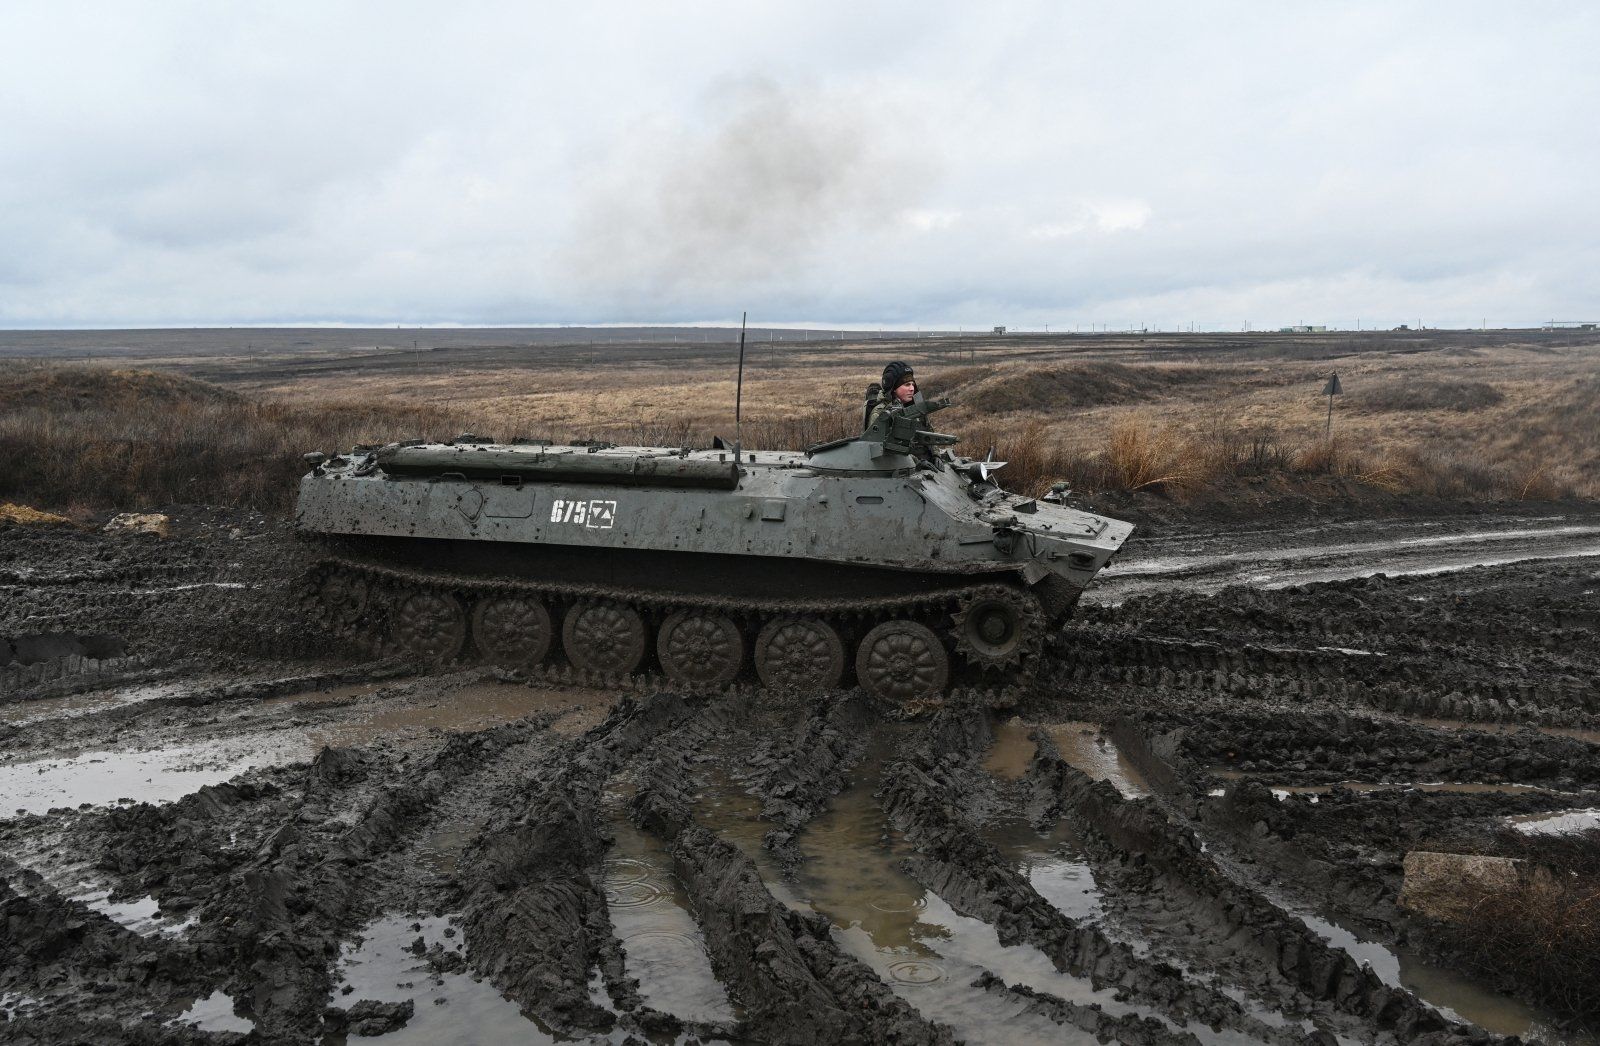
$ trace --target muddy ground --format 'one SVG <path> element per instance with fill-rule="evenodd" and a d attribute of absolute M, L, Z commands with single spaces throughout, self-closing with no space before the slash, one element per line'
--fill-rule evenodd
<path fill-rule="evenodd" d="M 0 1042 L 467 1042 L 1322 1043 L 1593 1042 L 1594 993 L 1555 997 L 1523 969 L 1485 969 L 1453 930 L 1400 906 L 1404 857 L 1411 851 L 1493 849 L 1506 832 L 1583 831 L 1600 805 L 1600 516 L 1450 518 L 1405 524 L 1171 530 L 1131 546 L 1047 651 L 1014 708 L 964 704 L 908 720 L 849 691 L 804 699 L 742 686 L 715 695 L 586 688 L 555 670 L 530 680 L 471 665 L 429 672 L 340 650 L 302 610 L 302 577 L 314 553 L 272 519 L 176 508 L 170 537 L 11 527 L 0 531 L 0 716 Z"/>

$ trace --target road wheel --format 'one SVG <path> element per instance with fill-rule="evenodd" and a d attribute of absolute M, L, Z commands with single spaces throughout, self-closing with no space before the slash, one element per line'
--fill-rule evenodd
<path fill-rule="evenodd" d="M 609 675 L 626 675 L 635 671 L 641 662 L 647 646 L 647 630 L 640 613 L 628 606 L 611 602 L 580 602 L 568 611 L 563 626 L 563 645 L 569 659 L 577 669 Z"/>
<path fill-rule="evenodd" d="M 537 599 L 514 596 L 492 596 L 478 602 L 471 614 L 473 643 L 486 661 L 506 668 L 516 668 L 536 664 L 544 660 L 550 648 L 553 636 L 553 627 L 549 612 Z"/>
<path fill-rule="evenodd" d="M 861 686 L 874 696 L 894 702 L 903 702 L 938 694 L 947 686 L 949 677 L 949 656 L 934 631 L 919 623 L 907 621 L 889 621 L 880 624 L 869 631 L 859 645 L 856 660 L 857 675 Z"/>
<path fill-rule="evenodd" d="M 341 571 L 335 571 L 327 576 L 321 583 L 318 590 L 318 598 L 332 621 L 342 625 L 354 624 L 367 609 L 369 591 L 366 579 Z"/>
<path fill-rule="evenodd" d="M 742 667 L 745 653 L 744 640 L 736 624 L 724 615 L 706 611 L 686 609 L 674 612 L 663 622 L 657 637 L 657 653 L 662 669 L 668 677 L 679 683 L 704 686 L 721 686 L 732 682 Z"/>
<path fill-rule="evenodd" d="M 845 664 L 845 649 L 837 631 L 824 621 L 812 618 L 781 618 L 768 622 L 760 632 L 755 643 L 755 664 L 759 679 L 768 687 L 809 692 L 823 691 L 838 686 Z"/>
<path fill-rule="evenodd" d="M 395 608 L 392 626 L 392 634 L 403 650 L 415 657 L 430 662 L 452 661 L 460 654 L 467 631 L 467 618 L 459 600 L 451 594 L 420 589 L 402 596 Z"/>
<path fill-rule="evenodd" d="M 1044 635 L 1044 614 L 1036 597 L 1023 591 L 1001 588 L 991 588 L 966 596 L 953 617 L 954 624 L 951 633 L 957 650 L 973 666 L 987 670 L 1004 671 L 1017 667 L 1038 650 Z"/>

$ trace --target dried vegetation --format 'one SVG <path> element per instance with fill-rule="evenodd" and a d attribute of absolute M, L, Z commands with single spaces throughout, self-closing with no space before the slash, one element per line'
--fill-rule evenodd
<path fill-rule="evenodd" d="M 960 451 L 979 457 L 993 446 L 1010 489 L 1037 494 L 1062 481 L 1079 493 L 1139 492 L 1199 505 L 1249 494 L 1356 499 L 1408 495 L 1477 500 L 1540 500 L 1600 497 L 1600 382 L 1567 359 L 1536 381 L 1517 378 L 1544 365 L 1539 359 L 1474 378 L 1485 364 L 1473 355 L 1460 363 L 1468 377 L 1429 377 L 1407 361 L 1374 364 L 1351 380 L 1330 439 L 1317 400 L 1305 392 L 1311 372 L 1300 361 L 1120 362 L 1105 360 L 1020 360 L 945 368 L 924 361 L 926 391 L 951 394 L 957 407 L 935 417 L 936 427 L 963 435 Z M 0 477 L 0 498 L 78 513 L 202 501 L 283 512 L 291 504 L 302 453 L 412 437 L 447 438 L 468 431 L 493 437 L 596 438 L 637 445 L 706 446 L 715 434 L 732 441 L 725 374 L 642 371 L 598 376 L 586 365 L 540 372 L 538 385 L 519 384 L 514 373 L 420 382 L 374 376 L 328 385 L 280 386 L 244 391 L 164 372 L 63 364 L 18 367 L 0 380 L 0 453 L 10 465 Z M 744 446 L 760 448 L 802 447 L 857 432 L 862 413 L 857 368 L 784 369 L 775 359 L 745 388 Z"/>
<path fill-rule="evenodd" d="M 1519 984 L 1534 999 L 1574 1013 L 1593 1013 L 1595 985 L 1600 985 L 1600 829 L 1556 834 L 1526 834 L 1508 830 L 1486 847 L 1461 846 L 1521 859 L 1529 870 L 1515 889 L 1480 888 L 1469 898 L 1470 914 L 1461 925 L 1442 931 L 1476 971 L 1491 979 L 1505 977 Z"/>

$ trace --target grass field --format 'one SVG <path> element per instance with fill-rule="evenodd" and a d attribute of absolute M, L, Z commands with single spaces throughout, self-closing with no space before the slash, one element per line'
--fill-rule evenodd
<path fill-rule="evenodd" d="M 754 448 L 798 447 L 858 430 L 865 386 L 890 357 L 913 361 L 927 395 L 949 395 L 955 405 L 934 417 L 936 428 L 963 435 L 965 453 L 997 449 L 1010 488 L 1035 492 L 1060 479 L 1084 493 L 1137 491 L 1198 506 L 1228 498 L 1300 495 L 1351 498 L 1416 495 L 1502 501 L 1600 497 L 1600 337 L 1568 332 L 1429 332 L 1358 335 L 1119 335 L 754 343 L 744 383 L 744 443 Z M 62 361 L 63 350 L 6 359 L 0 383 L 0 452 L 11 465 L 0 478 L 0 498 L 78 513 L 198 500 L 282 511 L 289 505 L 301 453 L 418 436 L 445 438 L 467 431 L 494 437 L 586 438 L 655 445 L 705 445 L 714 434 L 733 438 L 734 347 L 660 337 L 613 344 L 493 344 L 503 332 L 483 331 L 483 344 L 425 348 L 284 343 L 207 351 L 190 336 L 176 349 L 154 332 L 124 332 L 127 344 L 92 361 Z M 1329 431 L 1323 382 L 1337 370 L 1343 386 Z"/>

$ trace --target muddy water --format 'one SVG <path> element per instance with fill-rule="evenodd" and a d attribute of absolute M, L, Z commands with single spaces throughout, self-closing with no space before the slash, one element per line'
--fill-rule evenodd
<path fill-rule="evenodd" d="M 646 1005 L 689 1021 L 724 1024 L 741 1018 L 712 969 L 704 938 L 690 910 L 688 899 L 672 870 L 671 857 L 656 838 L 638 829 L 625 815 L 626 789 L 608 789 L 604 803 L 614 841 L 606 861 L 602 883 L 615 935 L 622 942 L 627 975 L 639 981 L 639 992 Z"/>
<path fill-rule="evenodd" d="M 1271 792 L 1280 800 L 1296 794 L 1311 796 L 1314 803 L 1317 796 L 1330 793 L 1337 788 L 1357 793 L 1411 790 L 1420 792 L 1458 794 L 1503 794 L 1510 795 L 1533 794 L 1558 795 L 1574 794 L 1540 786 L 1515 783 L 1473 782 L 1387 782 L 1346 781 L 1325 784 L 1305 785 L 1268 784 Z M 1270 778 L 1230 769 L 1214 768 L 1209 772 L 1223 780 L 1255 779 L 1266 783 Z M 1213 789 L 1209 794 L 1216 797 L 1223 794 L 1223 789 Z"/>
<path fill-rule="evenodd" d="M 770 891 L 789 907 L 818 912 L 831 920 L 839 946 L 875 971 L 895 992 L 927 1016 L 952 1027 L 959 1037 L 975 1042 L 1038 1043 L 1090 1043 L 1094 1038 L 1030 1013 L 1016 1001 L 971 986 L 986 969 L 1012 984 L 1023 984 L 1080 1004 L 1097 1003 L 1114 1015 L 1135 1010 L 1116 1001 L 1111 991 L 1096 992 L 1089 981 L 1061 974 L 1044 954 L 1031 946 L 1003 946 L 991 924 L 959 914 L 900 870 L 901 861 L 913 852 L 887 825 L 874 796 L 886 747 L 880 744 L 868 759 L 869 769 L 802 833 L 797 842 L 804 861 L 788 879 L 759 848 L 763 828 L 755 801 L 726 786 L 709 789 L 697 808 L 701 821 L 754 857 Z M 1053 849 L 1052 842 L 1030 832 L 1035 841 L 1030 875 L 1067 909 L 1086 912 L 1092 876 L 1073 881 L 1072 861 Z"/>
<path fill-rule="evenodd" d="M 1455 1019 L 1469 1021 L 1489 1031 L 1504 1035 L 1515 1035 L 1550 1046 L 1600 1046 L 1600 1040 L 1586 1034 L 1560 1032 L 1546 1015 L 1517 1001 L 1487 990 L 1457 972 L 1427 964 L 1408 950 L 1367 940 L 1339 925 L 1303 911 L 1293 911 L 1311 929 L 1367 966 L 1386 984 L 1404 987 L 1438 1010 Z"/>
<path fill-rule="evenodd" d="M 403 1028 L 380 1037 L 383 1044 L 429 1046 L 444 1042 L 468 1042 L 486 1044 L 548 1044 L 560 1041 L 537 1022 L 523 1016 L 516 1004 L 504 998 L 491 984 L 464 973 L 436 973 L 426 960 L 410 949 L 419 936 L 427 949 L 439 942 L 447 951 L 461 952 L 463 938 L 444 917 L 385 916 L 364 928 L 359 943 L 344 946 L 335 975 L 350 991 L 337 987 L 331 1004 L 348 1008 L 364 998 L 384 1002 L 414 1001 L 415 1013 Z"/>
<path fill-rule="evenodd" d="M 1064 761 L 1094 779 L 1110 781 L 1125 798 L 1140 798 L 1151 794 L 1149 787 L 1138 770 L 1120 751 L 1110 739 L 1100 734 L 1098 724 L 1076 721 L 1039 724 L 1028 723 L 1016 716 L 995 726 L 994 740 L 985 754 L 982 765 L 985 770 L 1001 779 L 1018 780 L 1024 775 L 1037 749 L 1029 734 L 1036 728 L 1044 730 L 1058 749 Z"/>
<path fill-rule="evenodd" d="M 1427 574 L 1525 561 L 1600 556 L 1600 527 L 1532 521 L 1527 528 L 1420 534 L 1396 524 L 1396 537 L 1386 540 L 1257 549 L 1237 547 L 1249 539 L 1231 538 L 1235 548 L 1212 551 L 1217 547 L 1198 540 L 1181 552 L 1124 559 L 1099 576 L 1083 598 L 1096 603 L 1115 603 L 1150 590 L 1182 588 L 1211 592 L 1236 583 L 1269 588 L 1382 574 L 1392 575 Z"/>
<path fill-rule="evenodd" d="M 44 813 L 51 808 L 109 804 L 120 799 L 157 803 L 170 802 L 207 785 L 220 783 L 250 769 L 308 760 L 325 746 L 359 746 L 383 739 L 411 742 L 436 730 L 481 730 L 536 714 L 571 708 L 552 728 L 564 733 L 581 732 L 585 723 L 604 715 L 617 695 L 593 691 L 558 691 L 479 681 L 452 689 L 425 690 L 415 696 L 404 693 L 350 705 L 345 716 L 292 727 L 279 726 L 299 709 L 382 693 L 375 688 L 353 687 L 284 696 L 261 702 L 262 710 L 282 710 L 253 732 L 141 750 L 90 751 L 55 759 L 38 759 L 0 766 L 0 792 L 6 812 Z"/>
<path fill-rule="evenodd" d="M 1600 829 L 1600 809 L 1590 808 L 1563 812 L 1514 816 L 1507 820 L 1518 830 L 1530 834 L 1566 834 Z"/>
<path fill-rule="evenodd" d="M 1570 738 L 1600 745 L 1600 730 L 1570 727 L 1544 726 L 1531 724 L 1478 722 L 1420 717 L 1414 718 L 1408 717 L 1405 721 L 1411 724 L 1443 730 L 1507 734 L 1519 732 L 1524 729 L 1532 729 L 1545 734 Z"/>
<path fill-rule="evenodd" d="M 105 689 L 67 696 L 0 705 L 0 723 L 20 726 L 51 719 L 79 716 L 112 708 L 175 696 L 194 689 L 194 681 L 187 680 L 182 682 L 164 682 Z"/>
<path fill-rule="evenodd" d="M 188 1026 L 210 1032 L 230 1032 L 249 1033 L 255 1029 L 254 1021 L 237 1013 L 233 998 L 219 989 L 203 999 L 198 999 L 181 1015 L 168 1023 L 175 1026 Z"/>

